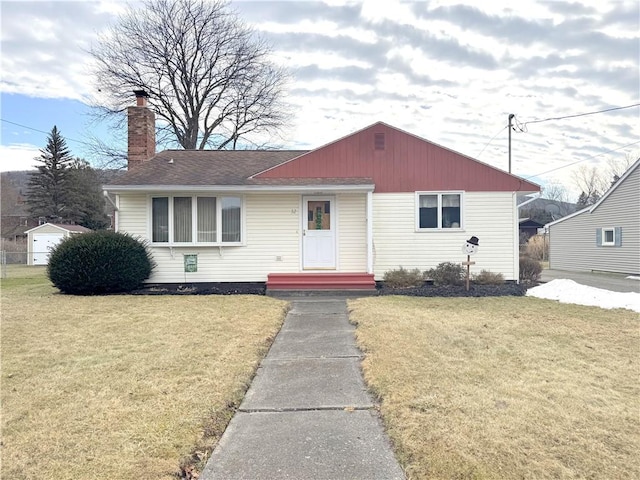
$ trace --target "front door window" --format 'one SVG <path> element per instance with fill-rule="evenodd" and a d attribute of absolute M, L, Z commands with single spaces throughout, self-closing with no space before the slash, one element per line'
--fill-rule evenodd
<path fill-rule="evenodd" d="M 307 201 L 307 212 L 308 230 L 329 230 L 331 227 L 331 220 L 330 201 Z"/>

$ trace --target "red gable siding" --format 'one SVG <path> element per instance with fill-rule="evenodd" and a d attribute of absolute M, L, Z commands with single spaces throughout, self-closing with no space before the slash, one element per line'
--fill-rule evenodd
<path fill-rule="evenodd" d="M 455 190 L 474 191 L 539 191 L 539 186 L 460 154 L 382 123 L 376 124 L 259 174 L 255 178 L 347 178 L 362 177 L 374 179 L 376 192 L 399 192 Z M 380 133 L 384 134 L 384 150 L 378 149 L 381 145 Z"/>

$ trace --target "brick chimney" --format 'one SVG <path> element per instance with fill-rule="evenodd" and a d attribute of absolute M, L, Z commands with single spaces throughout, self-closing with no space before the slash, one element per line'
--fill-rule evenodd
<path fill-rule="evenodd" d="M 127 107 L 128 123 L 128 169 L 131 170 L 143 162 L 147 161 L 155 155 L 155 115 L 147 106 L 147 100 L 149 96 L 144 90 L 136 90 L 134 93 L 136 97 L 136 106 Z"/>

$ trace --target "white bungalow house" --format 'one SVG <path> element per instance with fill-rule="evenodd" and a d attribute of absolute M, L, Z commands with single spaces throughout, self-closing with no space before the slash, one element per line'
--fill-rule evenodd
<path fill-rule="evenodd" d="M 129 171 L 103 188 L 116 207 L 116 229 L 147 239 L 157 265 L 149 283 L 216 282 L 267 282 L 268 288 L 369 288 L 389 270 L 397 267 L 428 269 L 446 261 L 459 262 L 466 260 L 461 248 L 472 235 L 479 238 L 479 250 L 474 259 L 478 268 L 502 273 L 507 280 L 518 280 L 518 220 L 516 196 L 540 191 L 540 186 L 381 122 L 313 150 L 196 151 L 168 150 L 155 154 L 154 118 L 141 91 L 137 106 L 129 107 Z"/>
<path fill-rule="evenodd" d="M 606 193 L 595 204 L 546 225 L 549 230 L 549 252 L 550 268 L 571 271 L 592 271 L 613 272 L 629 274 L 640 274 L 640 159 L 638 159 Z"/>

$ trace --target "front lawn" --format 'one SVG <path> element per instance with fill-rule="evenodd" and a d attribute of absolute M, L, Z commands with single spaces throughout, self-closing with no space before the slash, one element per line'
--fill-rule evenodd
<path fill-rule="evenodd" d="M 181 467 L 203 462 L 228 423 L 252 378 L 256 368 L 282 323 L 288 305 L 284 302 L 261 296 L 113 296 L 79 297 L 59 294 L 44 277 L 44 268 L 13 270 L 2 282 L 2 377 L 2 466 L 0 477 L 9 479 L 175 479 Z"/>
<path fill-rule="evenodd" d="M 362 366 L 368 386 L 381 398 L 381 412 L 399 459 L 410 479 L 511 479 L 594 478 L 640 479 L 640 409 L 640 320 L 637 313 L 625 310 L 605 310 L 531 298 L 428 298 L 384 297 L 349 301 L 350 319 L 357 324 L 357 339 L 366 356 Z"/>

